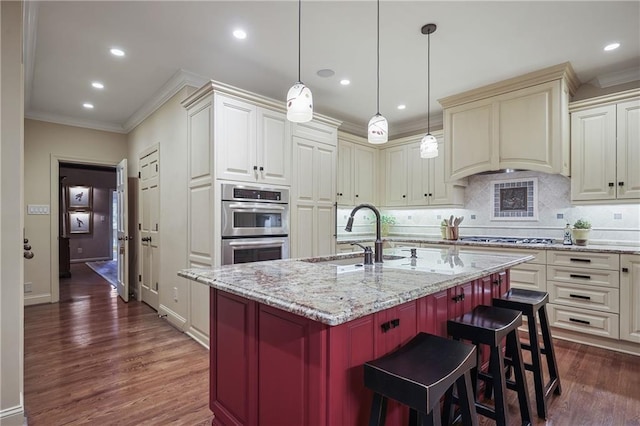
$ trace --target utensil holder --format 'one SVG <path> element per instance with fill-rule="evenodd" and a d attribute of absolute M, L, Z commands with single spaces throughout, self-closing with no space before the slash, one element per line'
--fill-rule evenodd
<path fill-rule="evenodd" d="M 447 226 L 446 233 L 446 239 L 449 240 L 456 240 L 458 239 L 459 231 L 458 226 Z"/>

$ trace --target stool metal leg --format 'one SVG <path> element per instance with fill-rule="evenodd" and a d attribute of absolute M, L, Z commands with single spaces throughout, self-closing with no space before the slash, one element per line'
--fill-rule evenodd
<path fill-rule="evenodd" d="M 526 374 L 522 356 L 520 341 L 517 335 L 517 330 L 508 333 L 506 345 L 507 343 L 508 353 L 511 355 L 519 404 L 522 424 L 532 424 L 530 403 L 526 378 Z"/>
<path fill-rule="evenodd" d="M 561 387 L 555 354 L 547 317 L 545 306 L 542 306 L 539 310 L 539 317 L 545 350 L 545 354 L 549 371 L 550 379 L 550 383 L 549 388 L 553 388 L 555 386 L 554 392 L 557 396 L 561 394 Z"/>
<path fill-rule="evenodd" d="M 387 402 L 387 398 L 378 393 L 374 393 L 371 409 L 370 413 L 369 426 L 384 426 L 386 415 Z"/>

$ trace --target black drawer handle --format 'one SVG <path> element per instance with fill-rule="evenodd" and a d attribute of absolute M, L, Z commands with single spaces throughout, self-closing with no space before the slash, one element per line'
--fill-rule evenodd
<path fill-rule="evenodd" d="M 613 182 L 609 182 L 608 185 L 610 187 L 614 187 L 614 183 Z"/>
<path fill-rule="evenodd" d="M 587 300 L 591 300 L 589 296 L 586 296 L 574 294 L 570 294 L 569 296 L 573 298 L 575 298 Z"/>
<path fill-rule="evenodd" d="M 591 279 L 591 277 L 586 275 L 572 274 L 570 274 L 570 277 L 573 278 L 590 279 Z"/>
<path fill-rule="evenodd" d="M 624 182 L 618 182 L 618 186 L 624 186 Z"/>
<path fill-rule="evenodd" d="M 590 325 L 590 322 L 588 321 L 578 319 L 570 318 L 569 317 L 569 321 L 578 323 L 588 325 Z"/>
<path fill-rule="evenodd" d="M 391 328 L 395 328 L 398 327 L 400 322 L 399 319 L 394 319 L 392 320 L 391 321 Z"/>
<path fill-rule="evenodd" d="M 391 328 L 391 323 L 389 322 L 384 322 L 386 323 L 382 323 L 381 326 L 382 332 L 384 333 L 388 332 Z"/>
<path fill-rule="evenodd" d="M 590 263 L 591 261 L 590 259 L 572 258 L 570 258 L 570 261 L 575 262 L 579 262 Z"/>
<path fill-rule="evenodd" d="M 623 267 L 622 270 L 622 272 L 629 272 L 629 269 L 625 267 Z"/>

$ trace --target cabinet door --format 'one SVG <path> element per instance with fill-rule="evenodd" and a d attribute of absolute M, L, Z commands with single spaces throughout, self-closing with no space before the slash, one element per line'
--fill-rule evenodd
<path fill-rule="evenodd" d="M 282 113 L 262 108 L 257 108 L 257 152 L 258 180 L 261 182 L 282 185 L 290 185 L 291 169 L 291 134 L 290 125 L 286 119 L 286 115 Z"/>
<path fill-rule="evenodd" d="M 640 159 L 640 100 L 634 100 L 617 104 L 617 199 L 640 198 L 640 167 L 637 166 Z"/>
<path fill-rule="evenodd" d="M 407 162 L 408 166 L 407 193 L 407 205 L 428 205 L 433 194 L 430 192 L 431 170 L 431 165 L 434 161 L 429 159 L 424 159 L 420 157 L 420 144 L 413 144 L 407 147 Z M 393 175 L 391 179 L 395 178 Z"/>
<path fill-rule="evenodd" d="M 216 155 L 217 178 L 241 181 L 255 182 L 257 177 L 256 138 L 256 107 L 252 104 L 235 99 L 215 94 L 214 117 L 214 143 Z"/>
<path fill-rule="evenodd" d="M 438 148 L 439 154 L 436 158 L 429 160 L 430 164 L 429 191 L 431 195 L 429 198 L 429 205 L 462 205 L 464 202 L 464 186 L 466 186 L 466 179 L 455 181 L 449 183 L 445 173 L 445 153 L 444 142 L 442 138 L 438 138 Z"/>
<path fill-rule="evenodd" d="M 338 148 L 338 159 L 337 196 L 337 204 L 350 206 L 354 205 L 354 151 L 354 144 L 349 142 L 339 141 Z"/>
<path fill-rule="evenodd" d="M 571 140 L 572 162 L 571 196 L 573 200 L 599 200 L 614 199 L 616 191 L 615 185 L 616 179 L 616 108 L 614 104 L 571 113 Z"/>
<path fill-rule="evenodd" d="M 497 118 L 491 100 L 480 100 L 446 109 L 444 113 L 445 159 L 445 172 L 448 178 L 453 180 L 463 178 L 473 174 L 490 170 L 498 169 L 498 156 L 496 140 L 494 136 Z"/>
<path fill-rule="evenodd" d="M 407 150 L 405 146 L 389 148 L 384 150 L 385 184 L 385 206 L 401 206 L 407 204 Z"/>
<path fill-rule="evenodd" d="M 620 290 L 620 339 L 640 343 L 640 255 L 621 255 Z"/>
<path fill-rule="evenodd" d="M 511 168 L 532 170 L 548 173 L 560 173 L 563 169 L 563 161 L 569 161 L 563 158 L 563 144 L 570 143 L 561 132 L 563 123 L 560 117 L 563 111 L 560 105 L 560 81 L 558 80 L 514 91 L 499 97 L 498 104 L 499 111 L 498 115 L 499 126 L 498 135 L 500 169 Z"/>
<path fill-rule="evenodd" d="M 375 204 L 376 175 L 375 172 L 376 149 L 355 145 L 354 154 L 354 193 L 353 204 L 357 204 L 366 203 Z"/>

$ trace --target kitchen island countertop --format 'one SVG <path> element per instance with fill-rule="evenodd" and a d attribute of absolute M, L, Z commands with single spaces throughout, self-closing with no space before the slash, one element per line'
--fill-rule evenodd
<path fill-rule="evenodd" d="M 292 259 L 229 265 L 206 269 L 185 269 L 178 272 L 179 276 L 199 282 L 224 291 L 332 326 L 337 325 L 429 295 L 509 268 L 532 259 L 532 256 L 469 252 L 462 248 L 453 250 L 425 248 L 417 249 L 417 257 L 412 259 L 408 249 L 393 248 L 384 250 L 386 260 L 381 264 L 370 265 L 354 264 L 362 255 L 358 253 L 303 259 Z"/>

